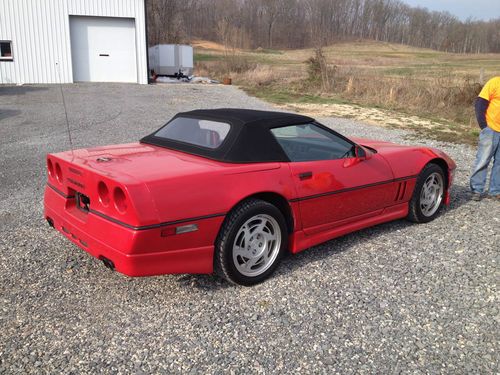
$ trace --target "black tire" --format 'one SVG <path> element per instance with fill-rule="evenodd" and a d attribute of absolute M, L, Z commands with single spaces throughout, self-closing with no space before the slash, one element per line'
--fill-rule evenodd
<path fill-rule="evenodd" d="M 256 199 L 248 199 L 237 206 L 228 214 L 222 226 L 216 241 L 214 259 L 214 269 L 217 274 L 232 283 L 246 286 L 250 286 L 261 282 L 268 278 L 276 269 L 288 246 L 288 233 L 285 220 L 280 210 L 270 203 Z M 279 241 L 271 242 L 264 240 L 257 240 L 258 236 L 257 232 L 254 227 L 254 232 L 248 231 L 248 234 L 252 234 L 251 239 L 255 235 L 253 242 L 256 247 L 263 244 L 258 242 L 264 242 L 264 246 L 260 248 L 265 254 L 273 254 L 272 260 L 267 261 L 263 254 L 260 268 L 264 270 L 260 274 L 254 275 L 245 275 L 239 270 L 246 266 L 245 259 L 249 259 L 235 253 L 236 245 L 235 241 L 243 239 L 244 246 L 242 251 L 246 251 L 246 242 L 247 236 L 240 231 L 250 221 L 269 218 L 269 223 L 271 230 L 275 232 L 274 236 L 278 237 L 277 231 L 279 231 Z M 264 251 L 268 246 L 272 242 L 272 250 Z M 248 272 L 258 272 L 258 270 L 249 269 Z M 265 230 L 270 231 L 269 227 L 264 226 Z M 257 263 L 252 267 L 259 267 L 259 263 Z M 252 258 L 257 259 L 259 253 L 257 255 Z"/>
<path fill-rule="evenodd" d="M 417 178 L 417 182 L 411 199 L 409 203 L 409 212 L 407 218 L 407 220 L 417 223 L 424 223 L 432 221 L 439 215 L 444 203 L 444 196 L 446 189 L 446 185 L 447 183 L 443 169 L 435 164 L 431 163 L 426 165 Z M 436 194 L 436 200 L 432 208 L 433 209 L 426 213 L 426 209 L 422 207 L 424 204 L 422 198 L 424 186 L 431 176 L 436 176 L 438 181 L 440 179 L 442 186 L 442 190 L 440 194 Z"/>

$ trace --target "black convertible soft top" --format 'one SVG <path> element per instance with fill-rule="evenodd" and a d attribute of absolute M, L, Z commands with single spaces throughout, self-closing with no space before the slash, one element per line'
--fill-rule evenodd
<path fill-rule="evenodd" d="M 269 129 L 286 126 L 311 123 L 315 120 L 306 116 L 283 112 L 263 111 L 244 109 L 225 109 L 196 110 L 177 114 L 169 122 L 180 117 L 207 120 L 226 123 L 230 125 L 229 133 L 219 147 L 213 149 L 155 136 L 157 131 L 143 138 L 140 142 L 163 147 L 201 156 L 216 160 L 235 163 L 290 161 Z"/>

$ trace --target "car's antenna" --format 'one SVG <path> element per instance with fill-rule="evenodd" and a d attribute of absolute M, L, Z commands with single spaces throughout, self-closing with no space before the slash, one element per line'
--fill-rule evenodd
<path fill-rule="evenodd" d="M 61 94 L 64 111 L 68 135 L 69 142 L 72 154 L 73 156 L 73 146 L 70 128 L 67 111 L 65 100 L 62 83 L 60 71 L 60 67 L 58 63 L 56 63 L 59 81 L 60 92 Z"/>

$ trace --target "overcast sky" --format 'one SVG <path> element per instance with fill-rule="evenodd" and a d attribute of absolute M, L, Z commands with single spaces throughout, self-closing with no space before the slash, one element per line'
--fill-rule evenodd
<path fill-rule="evenodd" d="M 443 11 L 447 11 L 452 14 L 463 20 L 467 19 L 469 16 L 479 20 L 487 20 L 496 18 L 500 18 L 500 0 L 402 0 L 410 5 L 424 7 L 430 10 Z"/>

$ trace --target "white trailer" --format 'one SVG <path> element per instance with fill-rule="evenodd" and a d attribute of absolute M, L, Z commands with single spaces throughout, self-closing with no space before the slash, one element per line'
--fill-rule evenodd
<path fill-rule="evenodd" d="M 193 73 L 194 64 L 193 57 L 193 47 L 188 45 L 168 44 L 159 44 L 161 45 L 156 45 L 149 48 L 149 65 L 151 70 L 158 75 L 171 76 L 179 76 L 181 72 L 184 76 L 191 76 Z"/>

